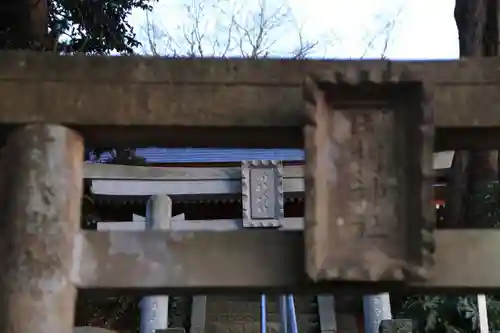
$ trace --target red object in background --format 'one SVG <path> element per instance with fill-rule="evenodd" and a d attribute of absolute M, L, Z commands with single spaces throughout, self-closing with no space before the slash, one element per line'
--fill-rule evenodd
<path fill-rule="evenodd" d="M 443 206 L 445 203 L 445 201 L 440 199 L 435 199 L 434 202 L 436 205 Z"/>

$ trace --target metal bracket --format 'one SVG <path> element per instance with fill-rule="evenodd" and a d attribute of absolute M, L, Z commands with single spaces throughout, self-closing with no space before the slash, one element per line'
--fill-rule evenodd
<path fill-rule="evenodd" d="M 242 180 L 242 201 L 243 227 L 247 228 L 256 227 L 281 227 L 281 221 L 284 217 L 283 182 L 283 167 L 281 161 L 271 160 L 255 160 L 253 161 L 243 161 L 241 166 Z"/>

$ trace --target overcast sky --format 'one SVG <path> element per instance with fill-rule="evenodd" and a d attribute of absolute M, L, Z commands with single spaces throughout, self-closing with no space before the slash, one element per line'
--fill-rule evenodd
<path fill-rule="evenodd" d="M 454 0 L 267 0 L 269 6 L 286 2 L 291 8 L 296 26 L 300 25 L 306 40 L 319 40 L 319 45 L 311 56 L 322 57 L 358 58 L 362 56 L 369 58 L 379 58 L 385 38 L 384 28 L 388 22 L 395 21 L 394 27 L 390 33 L 389 43 L 385 55 L 392 59 L 449 59 L 458 57 L 458 38 L 453 16 Z M 177 47 L 182 47 L 182 28 L 190 24 L 185 5 L 192 5 L 202 0 L 160 0 L 150 16 L 155 24 L 171 34 L 180 38 Z M 273 51 L 273 56 L 286 56 L 288 46 L 297 42 L 297 34 L 288 26 L 285 31 L 279 31 L 279 42 Z M 218 21 L 218 15 L 206 8 L 204 29 L 207 35 L 218 35 L 214 22 Z M 137 30 L 140 38 L 144 41 L 145 14 L 141 11 L 134 11 L 130 21 Z M 209 0 L 203 3 L 209 6 L 215 1 L 241 5 L 243 0 Z M 377 36 L 371 48 L 366 46 Z M 251 4 L 259 0 L 244 0 Z"/>

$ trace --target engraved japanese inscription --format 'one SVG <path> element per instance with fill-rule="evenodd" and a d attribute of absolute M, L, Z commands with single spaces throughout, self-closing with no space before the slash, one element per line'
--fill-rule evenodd
<path fill-rule="evenodd" d="M 310 121 L 305 130 L 306 160 L 305 175 L 306 204 L 305 221 L 306 257 L 307 272 L 313 280 L 341 279 L 359 281 L 404 280 L 410 278 L 425 278 L 426 270 L 432 263 L 432 233 L 434 223 L 431 200 L 432 180 L 431 175 L 432 133 L 425 122 L 429 120 L 419 85 L 404 85 L 400 87 L 394 84 L 383 86 L 372 84 L 346 85 L 331 84 L 328 89 L 310 81 L 306 98 L 308 114 Z M 342 94 L 355 96 L 355 100 L 343 101 Z"/>
<path fill-rule="evenodd" d="M 274 219 L 276 214 L 275 209 L 275 198 L 276 194 L 275 183 L 275 171 L 271 168 L 259 168 L 250 170 L 250 193 L 251 211 L 250 215 L 252 219 Z"/>
<path fill-rule="evenodd" d="M 333 118 L 345 117 L 345 124 L 348 134 L 341 131 L 332 132 L 332 146 L 345 152 L 348 163 L 345 177 L 341 177 L 338 181 L 339 186 L 347 190 L 344 198 L 349 198 L 347 205 L 340 210 L 336 222 L 342 224 L 342 220 L 348 219 L 352 221 L 344 230 L 363 241 L 369 240 L 364 246 L 370 247 L 373 242 L 382 242 L 391 237 L 390 243 L 395 245 L 402 241 L 397 232 L 399 226 L 395 205 L 398 193 L 398 185 L 393 160 L 394 152 L 391 144 L 392 130 L 394 123 L 394 117 L 392 113 L 384 110 L 376 111 L 350 110 L 350 112 L 337 112 Z M 401 246 L 395 246 L 391 249 L 392 255 L 396 255 Z M 351 184 L 340 184 L 347 181 Z M 350 138 L 344 137 L 345 133 Z"/>
<path fill-rule="evenodd" d="M 246 227 L 279 227 L 283 216 L 283 198 L 282 179 L 283 169 L 282 164 L 278 161 L 265 161 L 246 161 L 242 162 L 242 194 L 243 216 L 243 225 Z"/>

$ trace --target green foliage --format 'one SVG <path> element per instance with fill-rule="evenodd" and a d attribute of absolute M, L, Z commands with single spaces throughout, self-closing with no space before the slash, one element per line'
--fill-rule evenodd
<path fill-rule="evenodd" d="M 396 313 L 397 317 L 413 318 L 418 325 L 418 332 L 425 333 L 464 333 L 479 332 L 479 319 L 476 295 L 460 296 L 428 295 L 417 295 L 413 296 L 404 297 L 401 303 L 396 305 L 399 309 Z M 487 296 L 488 315 L 490 330 L 500 330 L 500 297 L 494 296 Z"/>
<path fill-rule="evenodd" d="M 133 27 L 126 21 L 133 9 L 138 8 L 146 10 L 151 10 L 151 3 L 158 0 L 95 0 L 91 1 L 71 0 L 57 0 L 52 3 L 50 14 L 50 27 L 53 34 L 62 37 L 57 51 L 72 52 L 81 52 L 93 54 L 106 54 L 112 51 L 123 53 L 133 53 L 133 48 L 140 45 L 136 38 Z"/>
<path fill-rule="evenodd" d="M 479 228 L 485 228 L 500 227 L 500 187 L 498 183 L 489 183 L 482 185 L 477 185 L 473 188 L 468 190 L 470 194 L 465 202 L 467 219 L 470 221 L 474 221 L 474 227 Z"/>
<path fill-rule="evenodd" d="M 432 295 L 413 295 L 402 298 L 400 302 L 395 302 L 396 315 L 401 317 L 412 318 L 418 323 L 418 332 L 427 333 L 464 333 L 479 332 L 479 321 L 476 295 L 458 296 Z M 477 186 L 470 191 L 470 195 L 465 199 L 468 219 L 474 222 L 474 226 L 480 228 L 500 227 L 500 186 L 496 183 L 490 183 L 482 186 Z M 490 330 L 500 330 L 500 296 L 488 295 L 487 300 L 488 315 Z"/>
<path fill-rule="evenodd" d="M 140 322 L 140 311 L 139 306 L 140 298 L 127 296 L 110 297 L 95 295 L 88 295 L 79 293 L 76 304 L 75 317 L 75 326 L 94 326 L 122 332 L 137 332 Z"/>
<path fill-rule="evenodd" d="M 435 295 L 418 295 L 414 296 L 406 297 L 401 305 L 401 310 L 399 311 L 398 316 L 415 319 L 418 326 L 418 332 L 427 333 L 472 332 L 476 331 L 478 327 L 478 318 L 477 305 L 474 295 L 468 296 L 455 297 Z"/>
<path fill-rule="evenodd" d="M 134 48 L 140 45 L 137 39 L 133 28 L 127 21 L 128 17 L 134 9 L 150 10 L 152 4 L 158 0 L 57 0 L 47 1 L 49 14 L 47 22 L 48 30 L 47 40 L 33 41 L 33 34 L 41 38 L 47 31 L 32 31 L 41 27 L 35 25 L 42 21 L 45 13 L 40 1 L 36 2 L 25 0 L 5 0 L 0 5 L 0 49 L 43 49 L 63 53 L 69 53 L 80 52 L 88 54 L 108 54 L 112 52 L 117 52 L 121 54 L 131 54 Z M 31 22 L 30 17 L 37 17 L 37 22 Z"/>

